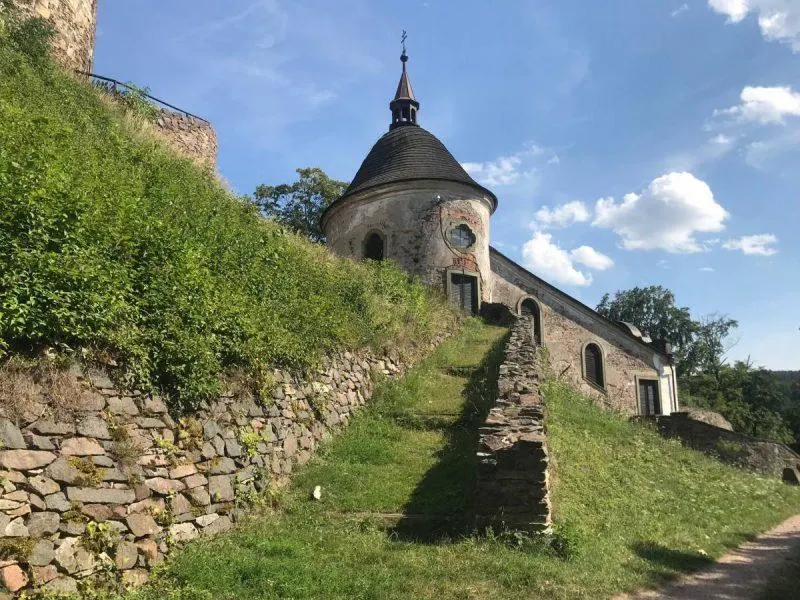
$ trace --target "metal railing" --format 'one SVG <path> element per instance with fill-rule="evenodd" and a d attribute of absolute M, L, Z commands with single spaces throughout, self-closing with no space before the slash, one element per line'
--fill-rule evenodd
<path fill-rule="evenodd" d="M 113 93 L 118 93 L 118 86 L 141 95 L 151 101 L 157 104 L 189 117 L 197 119 L 205 123 L 210 124 L 208 120 L 177 107 L 151 95 L 143 91 L 142 89 L 115 79 L 79 70 L 75 70 L 78 74 L 86 76 L 90 78 L 94 81 L 101 81 L 111 85 L 109 91 Z"/>

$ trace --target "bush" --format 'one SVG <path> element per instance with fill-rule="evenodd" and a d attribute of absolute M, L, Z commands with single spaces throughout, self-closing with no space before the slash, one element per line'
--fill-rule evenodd
<path fill-rule="evenodd" d="M 262 218 L 254 205 L 230 195 L 213 175 L 176 156 L 100 99 L 90 86 L 67 77 L 51 65 L 37 65 L 6 38 L 0 42 L 0 234 L 0 352 L 33 352 L 50 345 L 67 352 L 82 351 L 119 366 L 125 384 L 160 387 L 177 405 L 190 406 L 218 392 L 220 374 L 227 371 L 244 372 L 255 387 L 273 366 L 306 367 L 314 364 L 322 354 L 342 347 L 419 347 L 455 318 L 441 298 L 391 264 L 357 264 L 341 259 Z"/>

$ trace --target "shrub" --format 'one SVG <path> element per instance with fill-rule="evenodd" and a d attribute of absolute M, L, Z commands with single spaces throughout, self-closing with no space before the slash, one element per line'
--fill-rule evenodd
<path fill-rule="evenodd" d="M 33 352 L 48 344 L 63 351 L 88 353 L 120 366 L 118 374 L 124 384 L 163 389 L 174 406 L 192 406 L 218 392 L 221 374 L 231 371 L 245 372 L 256 393 L 274 365 L 301 368 L 314 365 L 321 355 L 338 348 L 418 348 L 456 317 L 441 298 L 391 264 L 358 264 L 339 258 L 262 218 L 254 205 L 235 197 L 210 173 L 177 156 L 101 100 L 91 86 L 68 77 L 51 65 L 34 66 L 31 59 L 5 38 L 0 43 L 0 237 L 0 352 Z"/>

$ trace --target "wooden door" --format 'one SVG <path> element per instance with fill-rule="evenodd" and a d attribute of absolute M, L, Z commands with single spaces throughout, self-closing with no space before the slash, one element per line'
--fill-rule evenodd
<path fill-rule="evenodd" d="M 660 404 L 658 380 L 639 379 L 639 395 L 641 406 L 641 411 L 643 415 L 656 415 L 661 414 L 661 408 Z"/>
<path fill-rule="evenodd" d="M 477 281 L 475 277 L 461 274 L 451 273 L 450 300 L 463 311 L 469 314 L 477 314 L 478 310 L 477 285 Z"/>

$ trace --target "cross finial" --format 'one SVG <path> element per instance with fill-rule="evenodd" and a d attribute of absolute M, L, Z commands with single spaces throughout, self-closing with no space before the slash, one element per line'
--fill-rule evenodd
<path fill-rule="evenodd" d="M 401 59 L 403 62 L 407 62 L 406 45 L 407 34 L 406 30 L 402 30 L 401 40 L 402 48 L 402 52 Z"/>

